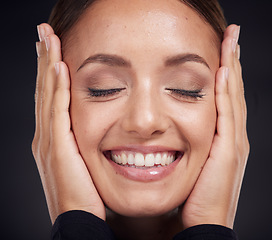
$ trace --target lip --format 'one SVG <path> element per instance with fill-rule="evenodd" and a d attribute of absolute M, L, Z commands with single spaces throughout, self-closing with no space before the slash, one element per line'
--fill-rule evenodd
<path fill-rule="evenodd" d="M 132 151 L 141 153 L 146 154 L 150 153 L 163 152 L 181 152 L 181 150 L 168 147 L 162 146 L 158 146 L 152 145 L 148 146 L 130 145 L 125 145 L 127 146 L 122 146 L 114 147 L 107 150 L 114 151 Z"/>
<path fill-rule="evenodd" d="M 124 147 L 116 147 L 113 149 L 106 151 L 104 151 L 104 155 L 116 173 L 128 179 L 135 181 L 144 182 L 157 181 L 162 179 L 171 174 L 174 170 L 182 158 L 184 153 L 183 151 L 157 146 L 128 146 Z M 166 152 L 174 152 L 172 151 L 178 152 L 177 157 L 172 163 L 166 166 L 147 167 L 143 167 L 137 168 L 135 166 L 121 165 L 118 164 L 112 160 L 109 153 L 112 151 L 130 151 L 137 152 L 145 154 L 151 153 Z"/>

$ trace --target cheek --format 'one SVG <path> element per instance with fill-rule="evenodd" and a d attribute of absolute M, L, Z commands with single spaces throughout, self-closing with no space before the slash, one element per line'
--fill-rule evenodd
<path fill-rule="evenodd" d="M 79 148 L 79 149 L 85 159 L 89 153 L 93 153 L 99 151 L 100 143 L 106 134 L 108 130 L 114 123 L 114 114 L 111 110 L 111 108 L 105 108 L 104 105 L 99 104 L 90 102 L 88 100 L 84 99 L 75 93 L 72 93 L 71 103 L 70 110 L 72 124 L 72 128 L 76 138 Z"/>
<path fill-rule="evenodd" d="M 189 127 L 187 129 L 186 127 L 188 136 L 190 136 L 191 140 L 191 145 L 198 146 L 202 146 L 209 145 L 211 142 L 213 138 L 215 132 L 216 118 L 216 110 L 214 105 L 210 106 L 207 105 L 202 109 L 196 112 L 193 112 L 191 115 L 190 121 L 187 123 Z"/>
<path fill-rule="evenodd" d="M 197 180 L 202 169 L 209 155 L 210 150 L 214 136 L 215 132 L 216 122 L 216 110 L 215 106 L 214 101 L 209 102 L 211 103 L 206 102 L 198 105 L 199 106 L 184 107 L 179 113 L 175 115 L 176 121 L 176 125 L 178 129 L 179 135 L 185 145 L 184 165 L 182 166 L 180 170 L 182 177 L 176 175 L 176 178 L 180 180 L 180 185 L 174 190 L 178 192 L 177 199 L 179 200 L 181 195 L 187 197 L 191 191 L 194 185 Z"/>
<path fill-rule="evenodd" d="M 176 125 L 178 128 L 179 133 L 185 142 L 187 143 L 188 153 L 195 156 L 195 159 L 198 159 L 202 161 L 202 159 L 207 160 L 204 158 L 208 155 L 215 132 L 216 122 L 216 111 L 215 104 L 213 100 L 209 102 L 204 102 L 199 104 L 195 106 L 187 106 L 180 110 L 175 116 Z"/>

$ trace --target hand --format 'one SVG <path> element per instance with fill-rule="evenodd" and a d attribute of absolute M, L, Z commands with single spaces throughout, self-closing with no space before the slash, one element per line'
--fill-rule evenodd
<path fill-rule="evenodd" d="M 216 132 L 214 137 L 209 156 L 195 186 L 181 210 L 183 224 L 185 228 L 201 224 L 217 224 L 232 228 L 234 221 L 241 186 L 245 168 L 249 152 L 249 146 L 246 129 L 246 105 L 244 97 L 244 91 L 241 70 L 241 66 L 239 60 L 240 49 L 238 44 L 239 30 L 239 26 L 232 25 L 227 28 L 222 45 L 221 60 L 221 66 L 216 75 L 215 97 L 218 116 Z"/>
<path fill-rule="evenodd" d="M 70 93 L 70 86 L 69 71 L 67 65 L 62 61 L 61 50 L 61 44 L 59 39 L 48 24 L 42 24 L 38 27 L 40 40 L 37 44 L 38 62 L 38 69 L 36 91 L 35 97 L 36 107 L 35 111 L 36 117 L 36 130 L 32 146 L 33 152 L 39 171 L 45 193 L 51 219 L 53 223 L 57 216 L 62 213 L 71 210 L 82 210 L 90 212 L 104 220 L 105 220 L 105 208 L 103 203 L 95 188 L 90 175 L 80 154 L 77 145 L 74 135 L 71 129 L 71 124 L 69 115 Z"/>

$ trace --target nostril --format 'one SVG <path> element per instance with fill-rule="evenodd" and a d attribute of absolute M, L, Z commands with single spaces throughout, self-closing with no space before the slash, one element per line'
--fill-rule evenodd
<path fill-rule="evenodd" d="M 133 102 L 132 107 L 128 108 L 122 120 L 122 127 L 125 131 L 129 133 L 133 133 L 135 135 L 139 135 L 136 137 L 140 137 L 144 139 L 148 139 L 154 135 L 159 135 L 165 132 L 169 127 L 171 123 L 169 119 L 163 110 L 162 106 L 158 106 L 159 103 L 154 104 L 153 100 L 151 104 L 149 101 L 143 103 L 143 99 L 136 102 Z"/>

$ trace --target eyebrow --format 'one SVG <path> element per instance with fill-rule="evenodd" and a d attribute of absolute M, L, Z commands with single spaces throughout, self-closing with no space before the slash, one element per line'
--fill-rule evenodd
<path fill-rule="evenodd" d="M 78 71 L 82 68 L 87 64 L 92 63 L 99 63 L 104 64 L 110 66 L 127 67 L 131 67 L 131 63 L 123 58 L 119 56 L 115 55 L 105 54 L 96 54 L 96 55 L 88 57 L 80 66 L 77 71 Z"/>
<path fill-rule="evenodd" d="M 204 65 L 208 68 L 210 69 L 210 68 L 206 60 L 202 57 L 196 54 L 192 54 L 188 53 L 190 54 L 180 54 L 173 57 L 167 58 L 165 62 L 165 66 L 174 66 L 181 65 L 187 62 L 194 62 L 199 63 Z"/>
<path fill-rule="evenodd" d="M 110 66 L 127 67 L 131 67 L 131 63 L 127 60 L 122 57 L 116 55 L 106 54 L 97 54 L 89 57 L 85 60 L 83 62 L 77 70 L 77 72 L 86 65 L 90 63 L 99 63 L 104 64 Z M 167 67 L 171 67 L 181 65 L 187 62 L 194 62 L 199 63 L 204 65 L 208 68 L 210 69 L 209 65 L 208 64 L 203 57 L 200 56 L 196 54 L 192 54 L 188 53 L 189 54 L 179 54 L 175 56 L 167 58 L 164 65 Z"/>

